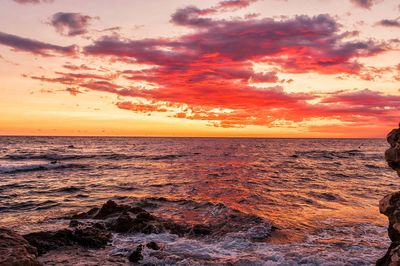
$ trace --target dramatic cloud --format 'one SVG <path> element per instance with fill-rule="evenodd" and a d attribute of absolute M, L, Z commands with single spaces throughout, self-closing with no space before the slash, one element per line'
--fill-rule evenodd
<path fill-rule="evenodd" d="M 82 48 L 84 55 L 94 58 L 108 57 L 114 61 L 119 61 L 134 65 L 135 70 L 107 71 L 102 72 L 84 66 L 64 65 L 69 72 L 55 72 L 55 77 L 30 77 L 41 81 L 64 84 L 71 88 L 90 90 L 115 94 L 121 99 L 115 104 L 119 108 L 140 113 L 158 112 L 172 117 L 208 121 L 210 125 L 221 127 L 242 127 L 248 125 L 269 126 L 273 127 L 313 119 L 334 119 L 349 123 L 368 123 L 394 119 L 395 110 L 399 108 L 399 101 L 398 97 L 367 90 L 325 94 L 287 92 L 282 86 L 288 81 L 278 78 L 283 73 L 308 73 L 350 75 L 360 76 L 367 71 L 365 66 L 359 62 L 359 58 L 370 57 L 388 50 L 388 45 L 371 40 L 357 40 L 357 32 L 343 32 L 341 27 L 334 18 L 328 15 L 309 16 L 305 15 L 282 19 L 244 19 L 222 20 L 212 19 L 208 15 L 244 7 L 254 1 L 232 1 L 221 1 L 217 6 L 203 10 L 193 6 L 177 10 L 171 17 L 171 22 L 176 25 L 192 28 L 192 33 L 172 38 L 122 39 L 116 36 L 105 36 Z M 256 71 L 255 64 L 269 66 L 267 71 Z M 137 71 L 139 65 L 147 67 Z M 373 97 L 378 98 L 377 102 L 371 102 Z"/>
<path fill-rule="evenodd" d="M 395 19 L 384 19 L 378 22 L 377 24 L 381 26 L 390 27 L 396 27 L 400 28 L 400 22 L 399 18 Z"/>
<path fill-rule="evenodd" d="M 54 1 L 55 0 L 13 0 L 13 1 L 18 3 L 21 4 L 33 4 L 46 3 L 50 3 Z"/>
<path fill-rule="evenodd" d="M 37 55 L 48 56 L 57 54 L 68 55 L 73 55 L 76 51 L 77 47 L 72 45 L 70 46 L 60 46 L 46 43 L 31 39 L 25 38 L 10 34 L 0 32 L 0 44 L 10 47 L 18 51 L 23 51 L 32 53 Z"/>
<path fill-rule="evenodd" d="M 371 9 L 372 6 L 382 1 L 380 0 L 350 0 L 353 4 L 361 8 L 370 9 Z"/>
<path fill-rule="evenodd" d="M 56 30 L 56 31 L 62 35 L 68 36 L 72 36 L 81 35 L 87 33 L 89 24 L 94 18 L 90 16 L 79 14 L 81 13 L 68 13 L 60 12 L 53 15 L 51 19 L 50 23 Z"/>

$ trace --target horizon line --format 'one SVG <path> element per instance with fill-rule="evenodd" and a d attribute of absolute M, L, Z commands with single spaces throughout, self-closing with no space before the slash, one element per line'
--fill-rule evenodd
<path fill-rule="evenodd" d="M 1 135 L 0 133 L 0 137 L 58 137 L 63 138 L 67 137 L 80 138 L 78 137 L 85 138 L 97 137 L 112 138 L 229 138 L 234 139 L 232 138 L 253 139 L 386 139 L 386 137 L 278 137 L 256 136 L 165 136 L 157 135 L 153 136 L 145 135 Z"/>

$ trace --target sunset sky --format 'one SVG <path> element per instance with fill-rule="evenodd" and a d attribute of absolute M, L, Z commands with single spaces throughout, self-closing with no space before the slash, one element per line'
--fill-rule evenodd
<path fill-rule="evenodd" d="M 99 135 L 142 136 L 223 136 L 264 137 L 382 137 L 400 122 L 400 0 L 202 0 L 192 1 L 184 0 L 0 0 L 0 135 Z"/>

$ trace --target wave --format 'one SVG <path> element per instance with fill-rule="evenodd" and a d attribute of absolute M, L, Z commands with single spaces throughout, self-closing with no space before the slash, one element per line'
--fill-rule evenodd
<path fill-rule="evenodd" d="M 22 172 L 41 171 L 52 170 L 59 169 L 63 169 L 78 168 L 82 169 L 87 167 L 87 166 L 80 164 L 30 164 L 32 165 L 6 166 L 0 166 L 0 173 L 4 174 L 5 173 L 9 174 L 14 173 Z"/>
<path fill-rule="evenodd" d="M 155 155 L 131 155 L 114 153 L 100 154 L 65 154 L 47 153 L 42 154 L 9 154 L 3 157 L 4 159 L 13 160 L 40 160 L 57 161 L 68 160 L 91 159 L 97 159 L 120 160 L 139 159 L 152 160 L 167 160 L 176 159 L 186 156 L 179 154 Z"/>
<path fill-rule="evenodd" d="M 379 153 L 380 154 L 368 154 L 361 150 L 352 150 L 338 151 L 316 150 L 313 150 L 309 151 L 295 151 L 295 153 L 290 157 L 296 158 L 300 158 L 302 157 L 314 159 L 333 159 L 337 158 L 342 159 L 357 157 L 370 158 L 380 158 L 383 156 Z"/>

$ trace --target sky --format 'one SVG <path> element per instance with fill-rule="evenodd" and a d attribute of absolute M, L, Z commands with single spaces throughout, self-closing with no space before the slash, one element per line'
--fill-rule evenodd
<path fill-rule="evenodd" d="M 195 1 L 171 0 L 0 0 L 0 135 L 80 135 L 141 136 L 291 137 L 384 137 L 390 129 L 397 127 L 400 117 L 400 0 L 199 0 Z"/>

